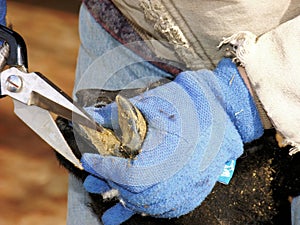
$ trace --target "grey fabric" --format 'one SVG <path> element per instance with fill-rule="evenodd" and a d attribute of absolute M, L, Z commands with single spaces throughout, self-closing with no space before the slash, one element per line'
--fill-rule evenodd
<path fill-rule="evenodd" d="M 174 48 L 164 45 L 151 45 L 152 49 L 159 55 L 170 60 L 177 60 L 185 62 L 189 68 L 198 69 L 205 67 L 209 69 L 213 69 L 224 52 L 217 50 L 217 46 L 222 37 L 231 35 L 236 32 L 245 30 L 250 31 L 257 35 L 260 35 L 297 16 L 300 14 L 300 0 L 286 1 L 288 0 L 277 0 L 276 3 L 272 0 L 260 1 L 262 0 L 247 0 L 219 1 L 196 0 L 192 1 L 176 0 L 112 0 L 126 17 L 141 30 L 148 34 L 148 38 L 153 38 L 160 41 L 168 41 Z"/>

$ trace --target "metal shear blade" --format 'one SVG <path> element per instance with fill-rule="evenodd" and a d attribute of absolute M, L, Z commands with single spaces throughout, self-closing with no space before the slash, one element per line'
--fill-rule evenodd
<path fill-rule="evenodd" d="M 58 152 L 80 169 L 83 168 L 64 139 L 55 122 L 50 112 L 54 113 L 63 117 L 71 121 L 101 132 L 104 128 L 95 123 L 84 111 L 84 110 L 72 103 L 72 100 L 56 86 L 42 75 L 38 73 L 26 73 L 14 67 L 11 67 L 1 73 L 1 94 L 9 96 L 14 99 L 15 109 L 15 113 L 44 140 Z"/>
<path fill-rule="evenodd" d="M 40 73 L 28 73 L 27 50 L 26 45 L 21 35 L 14 31 L 4 26 L 0 25 L 0 40 L 3 44 L 0 50 L 0 70 L 2 70 L 7 64 L 10 68 L 0 73 L 0 96 L 9 96 L 13 99 L 15 107 L 15 113 L 44 140 L 58 152 L 80 169 L 83 169 L 79 160 L 75 156 L 62 135 L 55 122 L 51 114 L 52 113 L 59 115 L 71 121 L 101 132 L 105 129 L 94 122 L 84 110 L 74 104 L 71 98 L 67 95 Z"/>
<path fill-rule="evenodd" d="M 29 106 L 19 102 L 19 101 L 14 100 L 14 107 L 15 105 L 14 111 L 16 115 L 44 140 L 53 148 L 59 153 L 64 156 L 67 160 L 73 163 L 73 165 L 80 169 L 84 169 L 83 168 L 80 162 L 73 153 L 62 135 L 55 122 L 53 118 L 48 111 L 38 107 L 34 106 Z"/>

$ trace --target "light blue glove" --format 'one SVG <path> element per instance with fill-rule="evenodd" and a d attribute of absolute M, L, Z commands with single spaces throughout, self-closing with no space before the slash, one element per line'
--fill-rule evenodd
<path fill-rule="evenodd" d="M 254 103 L 235 66 L 230 59 L 223 59 L 214 72 L 205 70 L 184 72 L 177 76 L 174 81 L 149 91 L 130 100 L 140 109 L 148 123 L 147 135 L 140 153 L 135 160 L 130 161 L 127 159 L 115 157 L 104 157 L 100 155 L 87 153 L 81 159 L 84 169 L 92 174 L 86 178 L 84 185 L 87 191 L 93 193 L 104 193 L 113 189 L 117 190 L 120 203 L 105 212 L 102 218 L 104 225 L 116 225 L 125 221 L 136 213 L 150 215 L 155 217 L 168 218 L 177 217 L 189 213 L 199 205 L 211 191 L 223 170 L 226 161 L 237 159 L 243 152 L 243 142 L 248 142 L 261 136 L 263 131 L 260 119 Z M 105 124 L 115 124 L 115 108 L 112 104 L 104 108 L 98 109 L 89 109 L 92 116 L 99 122 Z"/>
<path fill-rule="evenodd" d="M 6 0 L 0 0 L 0 24 L 5 26 L 6 24 L 6 17 L 7 9 Z"/>

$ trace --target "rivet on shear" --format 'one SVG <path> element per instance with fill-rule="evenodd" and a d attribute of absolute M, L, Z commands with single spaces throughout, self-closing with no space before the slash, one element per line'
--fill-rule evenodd
<path fill-rule="evenodd" d="M 22 81 L 21 77 L 20 77 L 16 75 L 11 75 L 7 78 L 6 83 L 6 87 L 8 91 L 13 92 L 15 93 L 20 91 L 22 87 Z"/>
<path fill-rule="evenodd" d="M 21 77 L 20 77 L 16 75 L 11 75 L 7 78 L 6 83 L 6 89 L 11 92 L 14 92 L 15 93 L 20 91 L 22 87 L 22 82 L 23 84 Z"/>

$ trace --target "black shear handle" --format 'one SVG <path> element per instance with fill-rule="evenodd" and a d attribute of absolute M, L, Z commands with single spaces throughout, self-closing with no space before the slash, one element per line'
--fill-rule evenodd
<path fill-rule="evenodd" d="M 24 66 L 27 70 L 28 68 L 27 51 L 25 42 L 21 35 L 20 35 L 16 32 L 0 24 L 0 40 L 5 42 L 9 44 L 10 52 L 6 62 L 7 65 L 14 66 Z"/>

